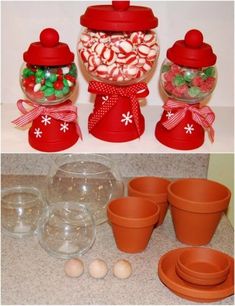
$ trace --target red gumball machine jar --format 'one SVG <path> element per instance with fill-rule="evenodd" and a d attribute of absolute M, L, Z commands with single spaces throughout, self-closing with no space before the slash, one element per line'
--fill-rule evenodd
<path fill-rule="evenodd" d="M 145 121 L 140 109 L 138 99 L 146 97 L 149 94 L 147 86 L 143 81 L 152 71 L 157 61 L 159 54 L 159 48 L 156 33 L 152 30 L 158 26 L 158 21 L 150 8 L 137 6 L 130 6 L 130 1 L 112 1 L 112 5 L 89 6 L 80 21 L 82 26 L 84 27 L 78 43 L 78 53 L 80 60 L 83 64 L 93 80 L 89 84 L 88 92 L 96 94 L 94 108 L 88 119 L 88 129 L 91 134 L 97 138 L 111 142 L 125 142 L 138 138 L 143 134 L 145 127 Z"/>
<path fill-rule="evenodd" d="M 23 55 L 24 63 L 20 72 L 20 84 L 24 93 L 29 100 L 19 100 L 16 104 L 23 115 L 12 122 L 21 128 L 31 122 L 32 124 L 29 130 L 29 144 L 36 150 L 47 152 L 54 152 L 64 150 L 75 144 L 81 135 L 80 129 L 77 122 L 77 109 L 68 98 L 70 97 L 74 90 L 76 85 L 77 69 L 74 63 L 74 55 L 70 50 L 67 44 L 59 42 L 59 34 L 55 29 L 47 28 L 40 33 L 40 42 L 33 42 L 28 49 Z M 25 108 L 25 104 L 30 106 L 30 110 Z"/>
<path fill-rule="evenodd" d="M 163 90 L 169 99 L 164 103 L 163 109 L 164 109 L 161 119 L 156 125 L 155 134 L 156 138 L 163 144 L 173 149 L 186 150 L 196 149 L 204 143 L 204 138 L 205 130 L 208 131 L 209 138 L 213 143 L 214 137 L 214 131 L 212 127 L 215 117 L 213 111 L 202 103 L 211 94 L 215 87 L 217 79 L 217 71 L 215 66 L 216 60 L 216 56 L 213 52 L 211 46 L 203 42 L 203 34 L 194 28 L 186 33 L 184 40 L 176 41 L 174 45 L 167 51 L 167 58 L 162 65 L 160 75 L 160 83 Z"/>

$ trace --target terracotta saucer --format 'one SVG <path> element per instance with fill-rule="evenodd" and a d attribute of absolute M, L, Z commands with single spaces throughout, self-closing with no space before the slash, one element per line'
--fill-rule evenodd
<path fill-rule="evenodd" d="M 231 260 L 230 271 L 226 280 L 222 283 L 217 285 L 211 286 L 195 285 L 181 279 L 177 274 L 175 268 L 179 255 L 188 248 L 179 248 L 174 250 L 170 251 L 162 256 L 159 261 L 158 266 L 158 275 L 161 281 L 172 291 L 177 295 L 183 298 L 194 301 L 199 302 L 211 302 L 221 300 L 233 294 L 234 292 L 234 259 L 227 255 L 230 262 Z"/>

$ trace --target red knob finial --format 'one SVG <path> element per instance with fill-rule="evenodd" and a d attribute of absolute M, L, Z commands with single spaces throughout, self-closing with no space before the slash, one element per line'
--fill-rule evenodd
<path fill-rule="evenodd" d="M 112 1 L 112 5 L 115 11 L 116 10 L 123 11 L 128 9 L 130 5 L 130 1 Z"/>
<path fill-rule="evenodd" d="M 200 31 L 196 29 L 191 29 L 193 30 L 188 31 L 185 36 L 185 44 L 190 47 L 193 48 L 199 48 L 203 43 L 203 35 Z"/>
<path fill-rule="evenodd" d="M 57 31 L 55 29 L 51 28 L 45 28 L 40 34 L 40 40 L 41 44 L 45 47 L 54 47 L 58 44 L 59 40 L 59 35 Z"/>

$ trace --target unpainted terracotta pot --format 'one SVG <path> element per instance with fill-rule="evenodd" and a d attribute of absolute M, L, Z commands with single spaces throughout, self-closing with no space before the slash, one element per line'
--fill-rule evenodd
<path fill-rule="evenodd" d="M 150 176 L 145 176 L 143 177 L 138 177 L 134 178 L 128 182 L 128 195 L 131 196 L 143 197 L 154 201 L 159 205 L 160 209 L 160 214 L 159 218 L 158 223 L 157 225 L 161 225 L 163 223 L 167 210 L 168 206 L 167 195 L 167 188 L 170 183 L 170 181 L 166 179 L 158 177 Z"/>
<path fill-rule="evenodd" d="M 230 269 L 227 277 L 225 281 L 217 285 L 213 286 L 201 286 L 193 284 L 182 279 L 176 272 L 176 264 L 181 253 L 189 248 L 178 248 L 168 252 L 161 256 L 160 260 L 158 262 L 158 275 L 161 281 L 175 294 L 185 299 L 190 300 L 197 302 L 207 303 L 216 301 L 221 300 L 233 294 L 234 292 L 234 260 L 232 256 L 227 255 L 228 259 L 230 262 Z"/>
<path fill-rule="evenodd" d="M 205 179 L 188 178 L 190 179 L 182 179 L 172 182 L 168 187 L 168 199 L 170 206 L 174 226 L 177 239 L 186 244 L 195 245 L 205 245 L 209 243 L 212 238 L 215 231 L 224 211 L 226 210 L 229 204 L 231 193 L 227 187 L 217 182 Z"/>
<path fill-rule="evenodd" d="M 110 202 L 107 209 L 108 218 L 112 226 L 113 233 L 117 247 L 122 251 L 129 253 L 135 253 L 143 251 L 147 246 L 153 230 L 155 224 L 158 222 L 160 210 L 159 206 L 153 201 L 144 198 L 138 197 L 124 197 L 122 198 L 116 199 Z"/>
<path fill-rule="evenodd" d="M 230 262 L 226 254 L 222 252 L 210 248 L 200 247 L 190 247 L 180 254 L 179 258 L 177 263 L 182 271 L 183 272 L 193 277 L 199 278 L 207 280 L 208 279 L 214 279 L 216 278 L 224 280 L 227 276 L 229 272 L 230 266 Z"/>
<path fill-rule="evenodd" d="M 176 272 L 180 278 L 181 277 L 184 280 L 193 284 L 198 285 L 203 285 L 207 286 L 216 285 L 221 283 L 226 280 L 226 276 L 222 277 L 207 279 L 195 277 L 188 274 L 183 271 L 177 263 L 175 269 L 176 267 Z"/>

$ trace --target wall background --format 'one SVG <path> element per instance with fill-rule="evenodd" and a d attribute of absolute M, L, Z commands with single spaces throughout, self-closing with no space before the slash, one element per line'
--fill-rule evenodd
<path fill-rule="evenodd" d="M 227 213 L 227 215 L 230 221 L 234 228 L 234 172 L 233 174 L 234 168 L 234 155 L 232 154 L 211 154 L 210 157 L 208 172 L 208 178 L 215 180 L 224 184 L 231 190 L 232 195 Z"/>
<path fill-rule="evenodd" d="M 206 177 L 208 168 L 209 156 L 208 154 L 102 154 L 112 159 L 117 166 L 120 172 L 123 177 L 141 176 L 148 175 L 159 176 L 171 178 L 188 177 Z M 47 174 L 52 163 L 52 160 L 56 158 L 57 154 L 2 154 L 2 174 L 37 175 L 45 175 Z"/>
<path fill-rule="evenodd" d="M 162 105 L 162 100 L 159 94 L 158 84 L 160 65 L 165 57 L 166 51 L 177 40 L 182 39 L 187 31 L 192 28 L 199 28 L 204 34 L 205 41 L 212 45 L 214 50 L 218 57 L 217 65 L 219 77 L 216 89 L 212 96 L 211 107 L 216 106 L 233 106 L 233 67 L 234 47 L 233 40 L 234 18 L 233 1 L 138 1 L 134 0 L 130 2 L 135 5 L 150 6 L 159 20 L 159 25 L 157 29 L 161 48 L 161 52 L 157 68 L 153 77 L 149 83 L 150 93 L 148 100 L 148 104 L 153 105 Z M 46 27 L 55 27 L 60 33 L 61 41 L 68 43 L 71 49 L 76 53 L 76 46 L 81 29 L 79 21 L 79 17 L 84 13 L 87 6 L 102 3 L 112 3 L 110 1 L 11 1 L 1 1 L 2 13 L 2 94 L 1 101 L 4 103 L 15 103 L 19 98 L 23 97 L 19 83 L 19 70 L 23 61 L 22 56 L 31 42 L 37 41 L 41 30 Z M 87 92 L 87 82 L 79 67 L 78 81 L 79 83 L 79 92 L 76 102 L 81 103 L 88 103 L 90 100 L 90 96 Z M 74 62 L 77 62 L 77 54 Z"/>

